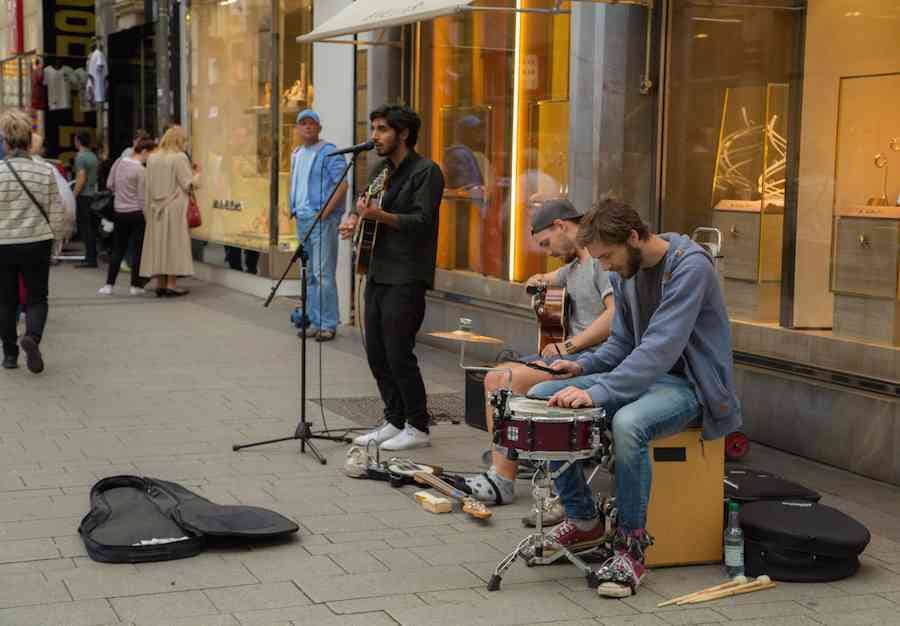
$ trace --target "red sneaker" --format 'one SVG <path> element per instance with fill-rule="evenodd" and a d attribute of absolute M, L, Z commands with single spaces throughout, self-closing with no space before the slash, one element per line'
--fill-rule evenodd
<path fill-rule="evenodd" d="M 575 553 L 594 549 L 605 541 L 605 526 L 599 518 L 590 530 L 580 530 L 571 520 L 567 519 L 549 531 L 544 542 L 544 550 L 551 553 L 560 546 L 567 548 Z"/>

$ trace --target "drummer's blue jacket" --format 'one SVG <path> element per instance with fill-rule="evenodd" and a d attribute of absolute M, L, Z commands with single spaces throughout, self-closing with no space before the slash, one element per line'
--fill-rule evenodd
<path fill-rule="evenodd" d="M 610 336 L 597 350 L 580 354 L 577 360 L 586 374 L 603 373 L 588 390 L 595 406 L 621 407 L 637 399 L 661 376 L 669 372 L 680 358 L 684 359 L 686 376 L 694 385 L 702 406 L 703 437 L 707 439 L 719 438 L 739 429 L 742 423 L 740 404 L 735 392 L 730 325 L 718 277 L 709 254 L 688 236 L 677 234 L 662 234 L 662 238 L 670 242 L 665 262 L 660 303 L 643 335 L 639 336 L 637 295 L 634 278 L 623 280 L 617 273 L 609 273 L 615 300 L 615 313 Z"/>

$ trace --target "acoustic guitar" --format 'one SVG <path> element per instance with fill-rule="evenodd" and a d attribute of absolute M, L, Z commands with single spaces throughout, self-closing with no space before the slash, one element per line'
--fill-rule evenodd
<path fill-rule="evenodd" d="M 539 328 L 538 336 L 539 352 L 542 352 L 545 346 L 551 343 L 560 343 L 565 341 L 567 334 L 568 299 L 565 287 L 555 287 L 544 284 L 540 284 L 527 287 L 526 291 L 532 295 L 532 307 L 535 313 Z"/>
<path fill-rule="evenodd" d="M 355 236 L 355 244 L 356 255 L 355 270 L 357 274 L 368 274 L 369 267 L 377 236 L 379 224 L 375 220 L 367 219 L 360 219 Z M 388 169 L 386 166 L 372 181 L 363 195 L 367 205 L 374 200 L 380 208 L 388 176 Z"/>

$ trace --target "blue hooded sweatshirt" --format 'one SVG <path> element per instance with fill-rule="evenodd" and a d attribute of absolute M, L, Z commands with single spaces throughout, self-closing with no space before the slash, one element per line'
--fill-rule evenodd
<path fill-rule="evenodd" d="M 637 298 L 634 278 L 623 280 L 617 273 L 609 273 L 615 299 L 615 312 L 610 337 L 595 351 L 586 353 L 577 359 L 585 374 L 604 373 L 588 391 L 595 406 L 623 406 L 642 396 L 658 378 L 671 370 L 680 357 L 684 357 L 686 375 L 697 391 L 702 410 L 703 435 L 704 439 L 716 439 L 737 430 L 742 424 L 740 405 L 734 390 L 733 360 L 729 320 L 713 261 L 703 248 L 684 235 L 670 233 L 659 236 L 670 243 L 665 259 L 661 300 L 642 337 L 638 337 L 639 328 Z"/>

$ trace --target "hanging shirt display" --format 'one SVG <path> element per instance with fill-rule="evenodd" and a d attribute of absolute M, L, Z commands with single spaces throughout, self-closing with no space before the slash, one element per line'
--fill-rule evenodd
<path fill-rule="evenodd" d="M 86 69 L 79 67 L 73 71 L 73 88 L 77 91 L 82 111 L 93 111 L 95 108 L 91 92 L 90 85 L 89 75 Z"/>
<path fill-rule="evenodd" d="M 105 84 L 108 70 L 106 60 L 102 52 L 98 48 L 91 53 L 88 63 L 87 69 L 90 79 L 90 83 L 89 92 L 95 104 L 105 102 Z"/>
<path fill-rule="evenodd" d="M 68 66 L 64 66 L 59 69 L 51 66 L 45 68 L 43 73 L 44 77 L 43 83 L 47 87 L 48 93 L 48 107 L 51 111 L 67 109 L 71 109 L 71 91 L 74 72 L 72 68 Z"/>
<path fill-rule="evenodd" d="M 47 106 L 46 91 L 45 93 L 43 66 L 37 65 L 32 69 L 31 80 L 31 108 L 34 110 L 46 110 Z"/>

